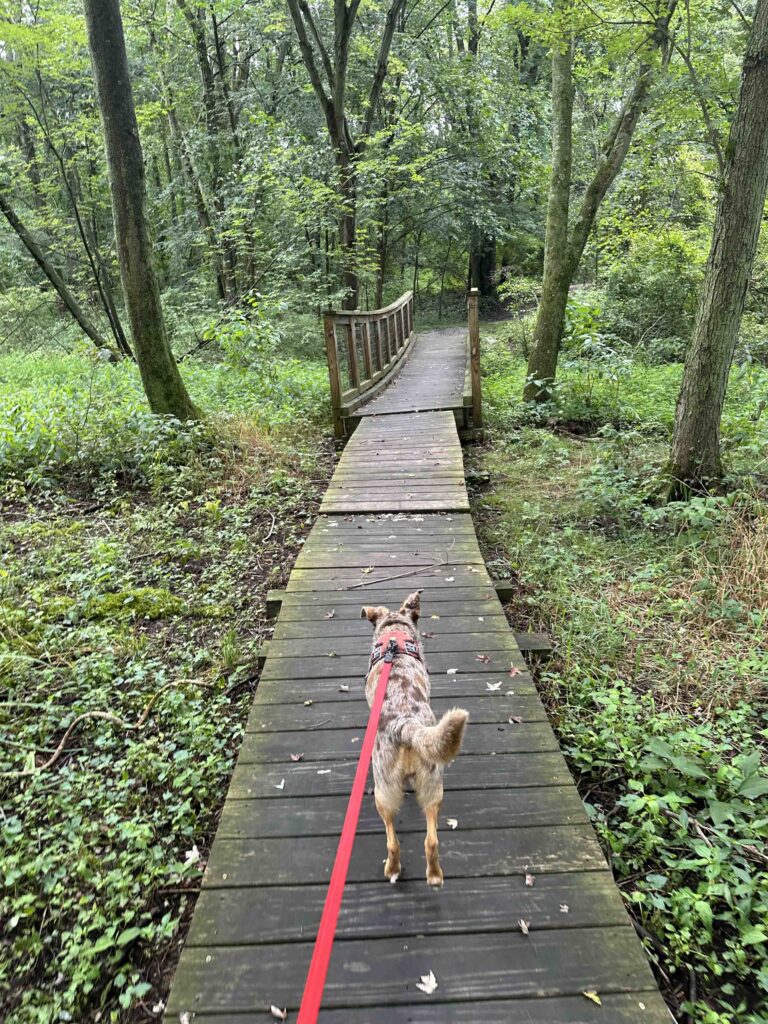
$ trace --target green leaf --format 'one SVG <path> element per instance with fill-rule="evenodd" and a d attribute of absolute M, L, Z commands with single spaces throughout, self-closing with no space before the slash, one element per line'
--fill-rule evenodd
<path fill-rule="evenodd" d="M 125 930 L 119 934 L 116 941 L 118 946 L 123 946 L 133 941 L 141 935 L 141 929 L 137 927 L 133 927 Z"/>
<path fill-rule="evenodd" d="M 741 933 L 740 938 L 743 945 L 753 945 L 768 941 L 768 933 L 760 926 L 756 925 L 750 927 L 745 931 Z"/>

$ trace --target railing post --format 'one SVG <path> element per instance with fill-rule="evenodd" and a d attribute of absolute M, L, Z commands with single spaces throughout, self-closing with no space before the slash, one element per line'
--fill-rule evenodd
<path fill-rule="evenodd" d="M 334 436 L 340 440 L 344 435 L 344 424 L 340 413 L 342 393 L 338 355 L 334 313 L 326 312 L 323 317 L 327 359 L 329 372 Z"/>
<path fill-rule="evenodd" d="M 482 402 L 480 378 L 480 343 L 479 320 L 479 289 L 473 288 L 469 292 L 468 305 L 468 317 L 470 352 L 471 385 L 472 395 L 473 424 L 475 428 L 482 428 Z"/>
<path fill-rule="evenodd" d="M 365 377 L 368 381 L 373 375 L 373 371 L 370 328 L 370 321 L 366 320 L 361 323 L 361 327 L 363 346 Z"/>
<path fill-rule="evenodd" d="M 356 333 L 356 322 L 351 318 L 346 327 L 348 354 L 348 363 L 351 387 L 356 388 L 360 386 L 360 378 L 357 354 Z"/>

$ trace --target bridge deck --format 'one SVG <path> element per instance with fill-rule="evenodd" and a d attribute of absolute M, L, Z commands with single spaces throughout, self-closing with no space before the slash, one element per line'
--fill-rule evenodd
<path fill-rule="evenodd" d="M 320 1019 L 325 1024 L 517 1024 L 661 1024 L 670 1020 L 666 1010 L 484 565 L 470 518 L 453 413 L 443 411 L 363 419 L 342 457 L 322 509 L 292 574 L 256 696 L 168 1007 L 168 1021 L 189 1016 L 200 1024 L 253 1024 L 270 1019 L 269 1004 L 285 1007 L 295 1019 L 367 716 L 363 688 L 371 626 L 359 617 L 362 603 L 398 604 L 407 592 L 423 587 L 421 622 L 437 713 L 457 703 L 471 711 L 464 752 L 446 771 L 446 794 L 440 820 L 445 887 L 432 892 L 424 880 L 423 817 L 409 796 L 398 821 L 405 875 L 394 887 L 383 880 L 384 834 L 369 791 L 364 804 Z M 415 985 L 432 970 L 439 985 L 431 996 Z M 431 382 L 421 374 L 415 401 L 425 408 Z M 601 1006 L 582 993 L 597 992 Z"/>

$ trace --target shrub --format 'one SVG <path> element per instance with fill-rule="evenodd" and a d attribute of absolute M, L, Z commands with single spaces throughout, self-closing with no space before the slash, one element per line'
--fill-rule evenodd
<path fill-rule="evenodd" d="M 679 231 L 669 231 L 661 235 L 648 233 L 634 236 L 629 252 L 612 266 L 607 277 L 605 315 L 608 328 L 632 344 L 649 347 L 649 354 L 654 351 L 651 343 L 660 338 L 665 340 L 665 346 L 655 349 L 658 355 L 669 353 L 677 361 L 691 332 L 702 275 L 702 253 Z M 680 340 L 677 344 L 670 343 L 672 338 Z"/>

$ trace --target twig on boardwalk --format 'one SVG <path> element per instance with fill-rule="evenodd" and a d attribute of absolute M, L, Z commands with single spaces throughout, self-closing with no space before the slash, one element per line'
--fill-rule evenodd
<path fill-rule="evenodd" d="M 362 588 L 377 583 L 386 582 L 403 578 L 420 573 L 424 573 L 432 569 L 446 566 L 449 560 L 448 555 L 455 544 L 456 538 L 454 537 L 443 559 L 426 566 L 415 567 L 404 572 L 372 580 L 363 581 L 356 584 L 347 586 L 345 589 L 350 590 Z"/>

